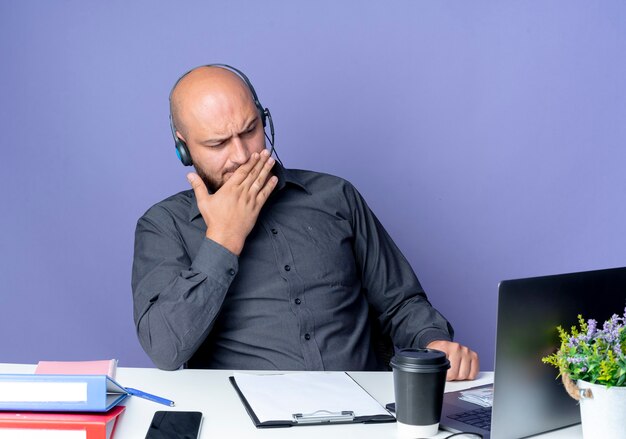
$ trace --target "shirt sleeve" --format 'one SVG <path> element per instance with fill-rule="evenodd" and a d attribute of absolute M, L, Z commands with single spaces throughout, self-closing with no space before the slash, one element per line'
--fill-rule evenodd
<path fill-rule="evenodd" d="M 238 270 L 238 257 L 212 240 L 204 238 L 195 256 L 191 259 L 182 239 L 177 233 L 173 219 L 168 217 L 165 211 L 152 208 L 138 221 L 135 234 L 135 247 L 132 278 L 135 324 L 140 344 L 158 368 L 168 370 L 178 369 L 192 356 L 211 331 L 230 285 Z"/>
<path fill-rule="evenodd" d="M 363 289 L 368 301 L 377 315 L 383 333 L 390 336 L 395 346 L 401 348 L 424 348 L 431 342 L 437 340 L 451 341 L 454 333 L 452 326 L 430 303 L 411 266 L 356 189 L 350 185 L 346 194 L 351 205 L 353 227 L 355 231 L 354 248 L 356 261 L 359 268 Z"/>

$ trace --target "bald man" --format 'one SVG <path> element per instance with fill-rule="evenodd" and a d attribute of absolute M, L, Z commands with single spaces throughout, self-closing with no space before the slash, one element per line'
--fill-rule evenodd
<path fill-rule="evenodd" d="M 397 348 L 434 348 L 446 352 L 451 363 L 448 380 L 473 379 L 480 369 L 477 354 L 452 340 L 453 330 L 448 321 L 432 307 L 410 266 L 355 188 L 346 180 L 325 174 L 284 168 L 266 150 L 262 115 L 247 84 L 231 70 L 215 66 L 204 66 L 187 73 L 175 84 L 170 101 L 175 136 L 186 144 L 196 172 L 186 175 L 193 190 L 183 191 L 151 207 L 137 223 L 132 284 L 136 327 L 141 345 L 159 368 L 173 370 L 182 367 L 231 369 L 324 370 L 374 370 L 386 368 L 372 348 L 371 315 Z"/>

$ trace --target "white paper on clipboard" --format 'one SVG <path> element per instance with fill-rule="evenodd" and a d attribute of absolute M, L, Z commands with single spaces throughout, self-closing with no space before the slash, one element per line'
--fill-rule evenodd
<path fill-rule="evenodd" d="M 234 373 L 235 380 L 239 388 L 247 400 L 260 422 L 286 420 L 292 420 L 295 414 L 312 414 L 322 411 L 333 413 L 348 411 L 353 412 L 355 417 L 370 416 L 391 415 L 388 411 L 349 376 L 344 372 L 307 372 L 270 375 L 261 375 L 241 373 Z"/>

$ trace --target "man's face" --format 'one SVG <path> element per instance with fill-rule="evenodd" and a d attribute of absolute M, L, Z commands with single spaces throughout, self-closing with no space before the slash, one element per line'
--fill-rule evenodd
<path fill-rule="evenodd" d="M 239 92 L 214 94 L 197 100 L 185 113 L 185 140 L 189 149 L 197 174 L 201 177 L 209 190 L 214 193 L 229 179 L 239 166 L 247 162 L 254 152 L 260 153 L 265 147 L 264 131 L 260 114 L 247 90 L 240 90 Z"/>

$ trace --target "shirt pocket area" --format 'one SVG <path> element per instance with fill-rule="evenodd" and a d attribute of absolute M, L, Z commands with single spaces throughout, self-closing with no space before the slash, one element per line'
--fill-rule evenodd
<path fill-rule="evenodd" d="M 303 254 L 299 255 L 299 261 L 298 266 L 302 268 L 299 272 L 301 276 L 319 281 L 331 285 L 352 286 L 358 280 L 353 249 L 353 238 L 351 225 L 347 220 L 334 219 L 320 223 L 306 222 L 301 225 L 302 235 L 307 241 L 303 247 Z"/>

